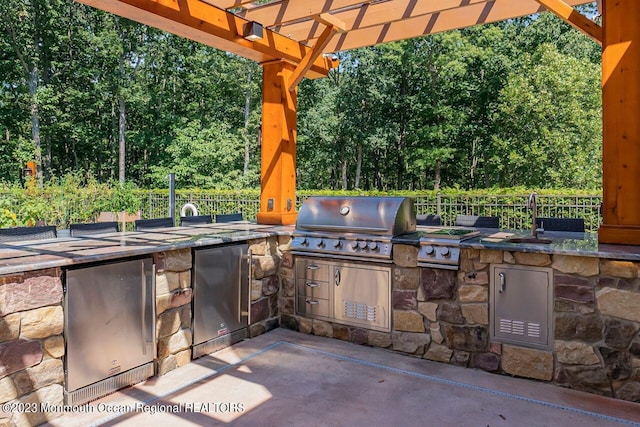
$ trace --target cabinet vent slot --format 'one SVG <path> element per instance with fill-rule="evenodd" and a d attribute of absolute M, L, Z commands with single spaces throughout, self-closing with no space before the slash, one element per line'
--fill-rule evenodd
<path fill-rule="evenodd" d="M 528 335 L 529 337 L 540 338 L 541 329 L 540 324 L 536 323 L 528 323 Z"/>
<path fill-rule="evenodd" d="M 541 338 L 541 327 L 539 323 L 532 323 L 528 322 L 505 319 L 500 319 L 499 326 L 499 333 L 523 336 L 534 338 Z M 526 326 L 526 336 L 525 333 L 525 324 Z"/>
<path fill-rule="evenodd" d="M 524 322 L 515 320 L 505 319 L 500 319 L 499 326 L 500 333 L 524 336 L 525 326 Z"/>
<path fill-rule="evenodd" d="M 365 304 L 357 303 L 348 301 L 344 301 L 344 316 L 347 318 L 351 318 L 366 321 L 375 322 L 376 318 L 376 307 Z"/>

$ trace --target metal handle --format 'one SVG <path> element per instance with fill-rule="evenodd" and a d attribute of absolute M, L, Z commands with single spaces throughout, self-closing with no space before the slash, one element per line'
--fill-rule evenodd
<path fill-rule="evenodd" d="M 320 286 L 318 283 L 314 282 L 309 282 L 305 283 L 306 286 L 312 288 L 316 288 Z"/>
<path fill-rule="evenodd" d="M 156 359 L 157 357 L 157 339 L 156 324 L 157 318 L 156 303 L 156 267 L 155 263 L 152 263 L 151 285 L 151 293 L 152 303 L 151 305 L 152 309 L 152 313 L 150 325 L 152 343 L 153 351 L 153 358 Z"/>
<path fill-rule="evenodd" d="M 141 261 L 141 268 L 142 272 L 141 277 L 141 290 L 142 294 L 141 296 L 142 300 L 141 321 L 142 330 L 143 332 L 141 336 L 142 340 L 142 349 L 143 355 L 147 355 L 147 330 L 146 317 L 147 295 L 147 278 L 144 266 L 144 261 Z"/>
<path fill-rule="evenodd" d="M 309 264 L 306 268 L 309 270 L 318 270 L 319 268 L 319 266 L 314 264 L 310 265 Z"/>
<path fill-rule="evenodd" d="M 147 343 L 151 343 L 154 348 L 154 358 L 156 357 L 155 346 L 155 325 L 156 308 L 155 295 L 155 281 L 156 265 L 152 264 L 150 281 L 145 271 L 145 264 L 142 260 L 142 304 L 141 317 L 143 332 L 142 336 L 143 354 L 147 355 Z M 152 318 L 150 322 L 147 319 L 147 301 L 149 292 L 152 298 L 151 313 Z M 146 288 L 150 285 L 150 293 Z"/>
<path fill-rule="evenodd" d="M 315 300 L 308 299 L 307 298 L 306 303 L 312 305 L 316 305 L 320 304 L 320 302 Z"/>
<path fill-rule="evenodd" d="M 247 305 L 248 305 L 247 310 L 247 324 L 251 326 L 251 291 L 252 285 L 251 285 L 253 278 L 253 271 L 252 252 L 249 248 L 247 252 L 248 266 L 248 283 L 247 290 L 248 288 Z"/>
<path fill-rule="evenodd" d="M 506 288 L 506 283 L 505 274 L 502 272 L 499 273 L 500 281 L 500 286 L 499 293 L 501 293 L 505 292 Z"/>
<path fill-rule="evenodd" d="M 340 285 L 341 280 L 341 276 L 340 269 L 338 268 L 335 269 L 334 277 L 335 285 L 338 286 Z"/>

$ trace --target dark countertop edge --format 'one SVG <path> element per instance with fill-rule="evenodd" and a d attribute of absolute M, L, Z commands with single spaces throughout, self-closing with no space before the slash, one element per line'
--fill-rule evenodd
<path fill-rule="evenodd" d="M 143 246 L 122 246 L 114 249 L 110 252 L 84 255 L 82 254 L 66 257 L 62 255 L 36 253 L 33 257 L 52 257 L 52 259 L 32 260 L 29 256 L 12 258 L 17 261 L 12 264 L 0 258 L 0 277 L 25 272 L 72 266 L 149 255 L 162 252 L 182 249 L 215 246 L 233 243 L 242 242 L 275 236 L 291 236 L 293 232 L 285 227 L 280 228 L 275 225 L 271 231 L 256 231 L 244 236 L 207 237 L 196 240 L 189 240 L 174 242 L 165 242 L 154 245 L 153 243 Z M 15 249 L 20 250 L 19 245 Z M 62 238 L 71 240 L 72 238 Z M 61 238 L 59 243 L 63 243 Z M 24 258 L 23 262 L 19 261 Z"/>

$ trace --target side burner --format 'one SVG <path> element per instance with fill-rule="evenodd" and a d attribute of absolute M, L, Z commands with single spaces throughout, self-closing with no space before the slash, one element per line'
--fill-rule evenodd
<path fill-rule="evenodd" d="M 479 231 L 467 228 L 441 228 L 421 232 L 420 243 L 420 249 L 418 255 L 418 266 L 454 270 L 459 270 L 460 254 L 460 242 L 479 235 Z"/>

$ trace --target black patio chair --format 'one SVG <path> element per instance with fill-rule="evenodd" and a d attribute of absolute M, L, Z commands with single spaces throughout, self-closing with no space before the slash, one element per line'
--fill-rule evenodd
<path fill-rule="evenodd" d="M 212 215 L 195 215 L 193 216 L 183 216 L 179 219 L 181 219 L 181 226 L 186 226 L 200 224 L 211 224 L 213 221 Z"/>
<path fill-rule="evenodd" d="M 547 231 L 556 231 L 579 232 L 585 232 L 584 218 L 557 218 L 541 217 L 536 219 L 536 228 L 542 228 Z"/>
<path fill-rule="evenodd" d="M 433 226 L 440 226 L 442 222 L 440 216 L 438 215 L 431 214 L 427 215 L 417 215 L 416 218 L 416 224 L 418 225 Z"/>
<path fill-rule="evenodd" d="M 174 220 L 170 217 L 165 218 L 146 219 L 134 220 L 135 227 L 135 231 L 143 231 L 152 230 L 158 228 L 174 227 Z"/>
<path fill-rule="evenodd" d="M 117 232 L 119 231 L 118 222 L 96 222 L 94 223 L 74 223 L 69 225 L 70 236 L 74 237 L 99 234 L 104 233 Z"/>
<path fill-rule="evenodd" d="M 28 240 L 37 240 L 53 238 L 57 237 L 56 226 L 35 226 L 33 227 L 22 227 L 4 228 L 0 229 L 0 242 L 10 242 Z"/>
<path fill-rule="evenodd" d="M 465 226 L 483 228 L 494 228 L 498 229 L 500 226 L 499 221 L 499 217 L 489 216 L 460 215 L 457 215 L 455 221 L 455 226 Z"/>
<path fill-rule="evenodd" d="M 235 221 L 239 221 L 243 220 L 243 216 L 241 212 L 240 213 L 228 214 L 223 214 L 215 215 L 215 222 L 218 223 L 228 222 Z"/>

